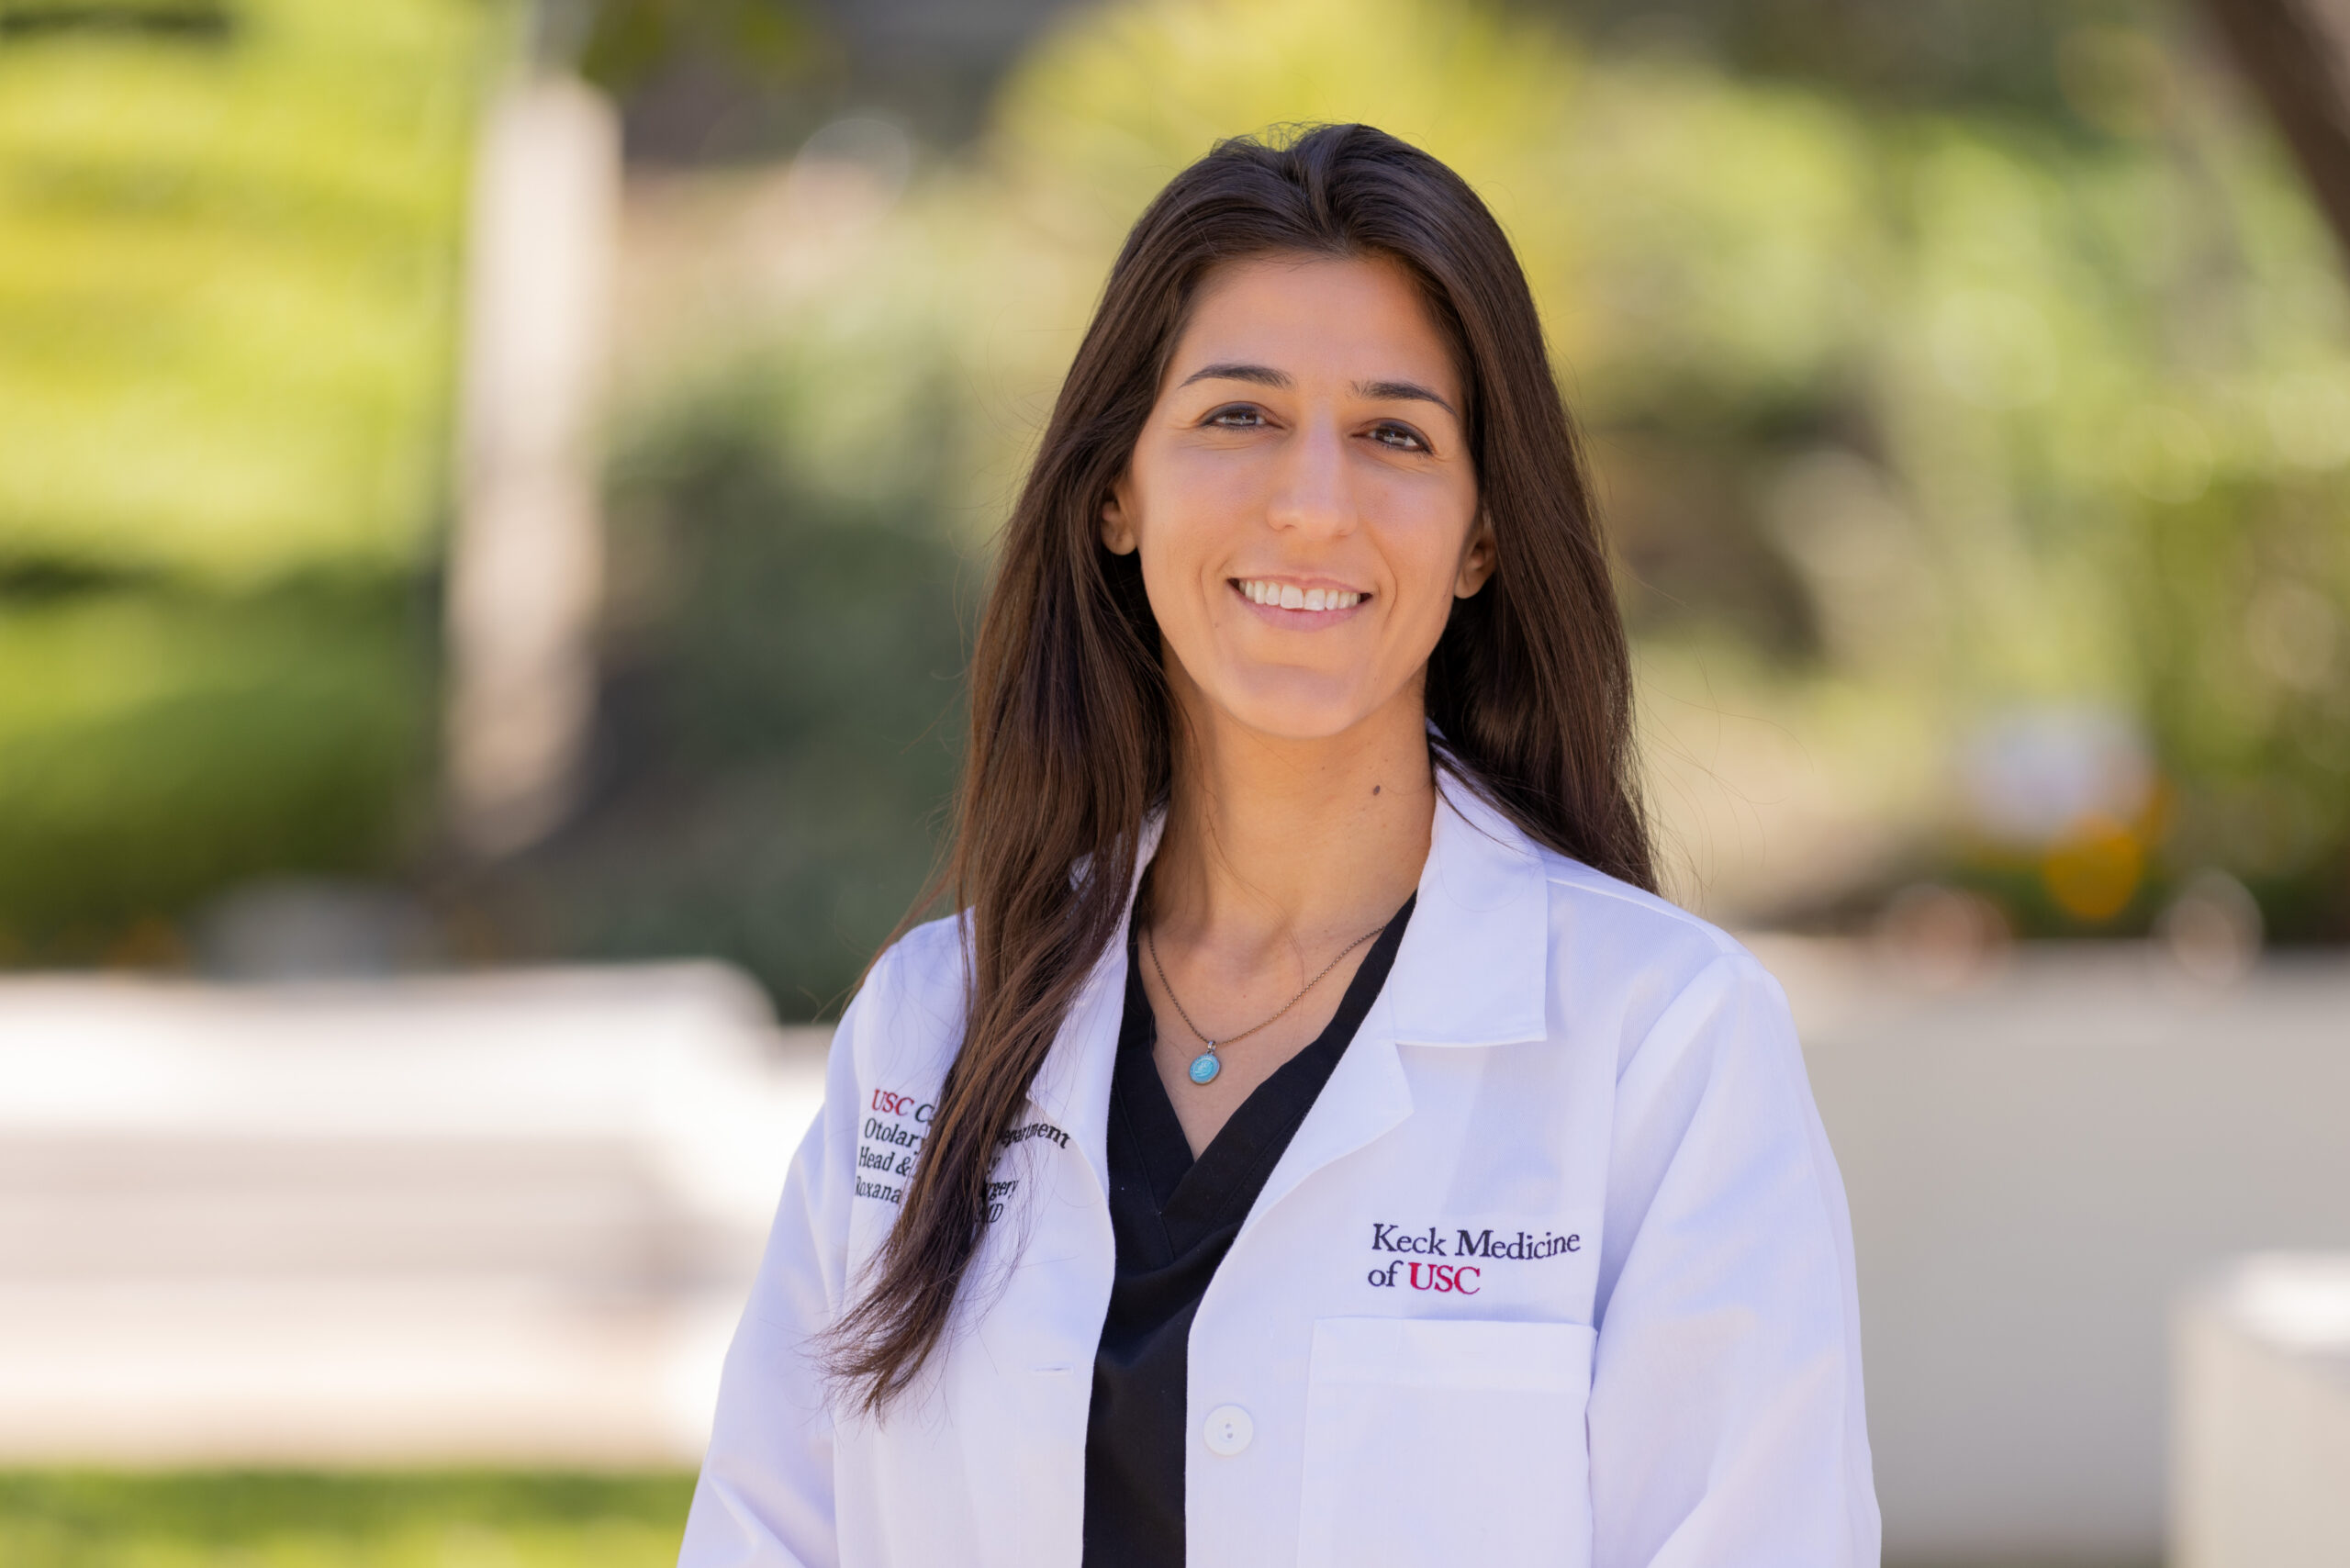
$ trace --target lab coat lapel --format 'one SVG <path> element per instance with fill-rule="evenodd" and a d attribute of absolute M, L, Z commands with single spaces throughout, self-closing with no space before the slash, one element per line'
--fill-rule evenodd
<path fill-rule="evenodd" d="M 1385 985 L 1251 1210 L 1248 1226 L 1314 1173 L 1376 1140 L 1410 1116 L 1414 1102 L 1399 1046 L 1478 1046 L 1543 1038 L 1549 958 L 1547 873 L 1539 853 L 1516 826 L 1464 787 L 1441 776 L 1430 848 L 1411 916 Z"/>
<path fill-rule="evenodd" d="M 1392 1004 L 1397 1040 L 1412 1045 L 1475 1046 L 1515 1043 L 1546 1036 L 1550 946 L 1548 872 L 1539 850 L 1518 827 L 1462 783 L 1441 773 L 1429 857 L 1418 886 L 1416 908 L 1382 995 Z"/>
<path fill-rule="evenodd" d="M 1396 1044 L 1392 1010 L 1383 1001 L 1374 1005 L 1267 1181 L 1243 1226 L 1242 1236 L 1310 1175 L 1362 1148 L 1403 1123 L 1412 1113 L 1413 1098 Z"/>
<path fill-rule="evenodd" d="M 1164 818 L 1154 812 L 1143 824 L 1133 879 L 1128 889 L 1125 915 L 1075 1001 L 1031 1087 L 1030 1097 L 1043 1117 L 1068 1132 L 1074 1146 L 1081 1150 L 1106 1199 L 1109 1183 L 1106 1148 L 1108 1106 L 1127 980 L 1127 950 L 1135 892 L 1162 838 Z"/>
<path fill-rule="evenodd" d="M 1030 1101 L 1040 1121 L 1067 1132 L 1069 1149 L 1081 1156 L 1087 1173 L 1071 1183 L 1038 1183 L 1032 1193 L 1058 1192 L 1000 1240 L 1018 1251 L 1015 1271 L 956 1355 L 961 1450 L 987 1568 L 1075 1567 L 1081 1554 L 1084 1453 L 1092 1360 L 1111 1286 L 1114 1244 L 1107 1214 L 1106 1116 L 1127 978 L 1126 930 L 1134 900 L 1130 886 L 1125 917 L 1077 995 L 1030 1089 Z M 1145 823 L 1136 870 L 1136 882 L 1160 840 L 1160 820 L 1155 816 Z M 1024 1159 L 1070 1159 L 1050 1141 L 1023 1143 Z"/>

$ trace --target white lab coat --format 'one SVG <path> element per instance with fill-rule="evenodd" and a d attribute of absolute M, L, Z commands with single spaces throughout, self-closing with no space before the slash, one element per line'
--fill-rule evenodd
<path fill-rule="evenodd" d="M 1842 1567 L 1878 1562 L 1847 1206 L 1779 986 L 1735 941 L 1668 903 L 1539 847 L 1458 782 L 1446 781 L 1415 910 L 1382 991 L 1267 1183 L 1199 1305 L 1188 1349 L 1187 1559 L 1193 1565 L 1556 1564 L 1564 1568 Z M 1124 937 L 1111 944 L 1074 1004 L 998 1161 L 999 1209 L 966 1284 L 957 1329 L 923 1383 L 881 1422 L 831 1414 L 810 1348 L 884 1236 L 960 1030 L 962 973 L 956 925 L 917 929 L 881 958 L 837 1030 L 822 1111 L 791 1168 L 766 1256 L 732 1349 L 681 1556 L 682 1568 L 1077 1567 L 1092 1364 L 1113 1273 L 1105 1146 L 1108 1093 L 1127 977 Z"/>

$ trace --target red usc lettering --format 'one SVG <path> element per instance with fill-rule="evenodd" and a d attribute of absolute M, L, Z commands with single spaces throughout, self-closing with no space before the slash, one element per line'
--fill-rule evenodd
<path fill-rule="evenodd" d="M 1478 1267 L 1421 1262 L 1415 1260 L 1407 1263 L 1409 1284 L 1416 1290 L 1470 1294 L 1479 1294 L 1482 1285 L 1470 1283 L 1472 1279 L 1481 1280 L 1482 1271 Z"/>
<path fill-rule="evenodd" d="M 926 1125 L 931 1119 L 935 1106 L 925 1103 L 918 1103 L 914 1096 L 877 1088 L 872 1093 L 870 1107 L 875 1112 L 892 1116 L 911 1116 L 917 1125 Z"/>

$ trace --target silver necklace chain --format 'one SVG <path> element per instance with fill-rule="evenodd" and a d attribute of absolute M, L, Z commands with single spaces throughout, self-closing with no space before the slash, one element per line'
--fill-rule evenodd
<path fill-rule="evenodd" d="M 1386 928 L 1384 924 L 1348 944 L 1323 969 L 1313 977 L 1281 1007 L 1257 1025 L 1220 1041 L 1210 1037 L 1198 1026 L 1181 1004 L 1167 977 L 1156 947 L 1155 924 L 1145 931 L 1145 941 L 1161 986 L 1181 1018 L 1210 1052 L 1255 1034 L 1277 1021 L 1298 1003 L 1319 981 L 1332 972 L 1345 957 L 1382 934 Z"/>

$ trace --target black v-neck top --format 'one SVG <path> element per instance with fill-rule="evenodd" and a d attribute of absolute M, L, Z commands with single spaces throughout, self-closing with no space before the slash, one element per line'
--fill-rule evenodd
<path fill-rule="evenodd" d="M 1106 1142 L 1116 1271 L 1094 1368 L 1086 1454 L 1083 1534 L 1085 1568 L 1182 1568 L 1184 1550 L 1188 1335 L 1203 1293 L 1273 1169 L 1347 1049 L 1391 969 L 1416 897 L 1407 901 L 1371 946 L 1324 1032 L 1252 1092 L 1195 1159 L 1153 1060 L 1155 1020 L 1129 938 L 1129 977 L 1113 1081 Z"/>

